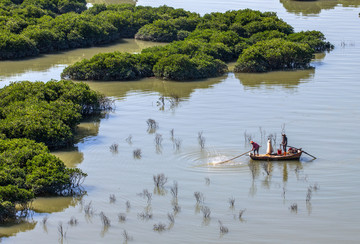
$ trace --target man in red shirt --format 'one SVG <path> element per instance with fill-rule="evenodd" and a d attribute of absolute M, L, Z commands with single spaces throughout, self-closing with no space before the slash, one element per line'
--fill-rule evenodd
<path fill-rule="evenodd" d="M 256 143 L 252 141 L 249 143 L 252 144 L 253 147 L 252 148 L 254 156 L 256 151 L 257 155 L 259 155 L 259 148 L 260 146 Z"/>

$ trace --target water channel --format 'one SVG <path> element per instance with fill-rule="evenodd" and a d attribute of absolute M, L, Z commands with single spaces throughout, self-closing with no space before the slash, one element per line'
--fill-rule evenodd
<path fill-rule="evenodd" d="M 304 2 L 285 0 L 224 1 L 206 0 L 139 1 L 138 5 L 158 6 L 163 4 L 204 14 L 209 12 L 248 8 L 275 12 L 297 30 L 320 30 L 335 47 L 334 51 L 316 55 L 309 70 L 255 74 L 235 74 L 231 72 L 221 77 L 191 82 L 171 82 L 152 78 L 126 82 L 87 82 L 92 88 L 105 94 L 115 100 L 115 110 L 100 118 L 92 118 L 79 125 L 76 146 L 67 150 L 53 152 L 70 167 L 78 167 L 88 174 L 83 186 L 87 194 L 77 197 L 38 198 L 33 203 L 34 215 L 19 224 L 0 227 L 0 243 L 57 243 L 125 243 L 124 231 L 131 237 L 127 243 L 358 243 L 360 236 L 359 218 L 360 154 L 356 153 L 360 146 L 360 65 L 359 0 L 347 1 L 323 0 Z M 12 81 L 60 79 L 60 74 L 67 65 L 101 52 L 119 51 L 138 52 L 145 47 L 162 44 L 125 39 L 111 45 L 67 51 L 24 60 L 0 62 L 0 87 L 6 86 Z M 226 164 L 216 166 L 212 163 L 233 157 L 249 150 L 248 137 L 264 145 L 261 152 L 265 151 L 266 137 L 270 134 L 276 135 L 279 145 L 282 128 L 287 133 L 290 145 L 299 147 L 316 156 L 316 161 L 305 154 L 299 162 L 254 162 L 245 156 Z M 162 173 L 169 179 L 162 190 L 154 188 L 153 176 Z M 100 216 L 101 211 L 110 219 L 111 226 L 104 229 Z M 149 130 L 146 121 L 151 118 L 159 124 L 157 130 Z M 200 206 L 206 206 L 211 210 L 210 219 L 204 219 Z M 175 215 L 175 222 L 171 224 L 167 214 L 173 214 L 175 204 L 181 208 Z M 171 193 L 175 181 L 178 185 L 179 192 L 176 203 Z M 200 192 L 204 197 L 203 203 L 197 204 L 194 192 Z M 153 227 L 161 223 L 167 226 L 163 232 L 154 231 Z M 145 190 L 153 194 L 150 202 L 140 195 Z M 219 219 L 229 232 L 224 235 L 219 232 Z M 58 229 L 60 222 L 67 235 L 61 240 Z M 157 133 L 162 135 L 162 146 L 156 146 L 155 139 Z M 205 139 L 205 147 L 201 148 L 198 141 L 199 132 Z M 133 151 L 141 149 L 141 158 L 134 158 Z M 119 145 L 118 152 L 111 151 L 110 146 L 115 143 Z M 152 219 L 140 218 L 143 213 L 152 213 Z M 93 213 L 86 216 L 84 210 L 91 205 Z M 70 218 L 77 219 L 77 224 L 69 224 Z M 114 3 L 118 1 L 100 1 L 89 2 Z M 235 199 L 234 207 L 230 207 L 230 199 Z M 292 204 L 297 204 L 297 211 L 291 210 Z M 127 218 L 119 222 L 118 214 Z M 311 188 L 311 198 L 305 201 Z M 238 213 L 245 209 L 240 219 Z M 164 104 L 158 99 L 164 96 Z"/>

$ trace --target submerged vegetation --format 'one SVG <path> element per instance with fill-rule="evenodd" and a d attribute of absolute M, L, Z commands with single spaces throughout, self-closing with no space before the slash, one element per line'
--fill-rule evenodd
<path fill-rule="evenodd" d="M 215 13 L 205 14 L 202 18 L 197 14 L 183 11 L 183 15 L 170 15 L 166 18 L 157 19 L 140 27 L 134 38 L 145 40 L 167 42 L 172 42 L 165 46 L 148 48 L 137 54 L 121 53 L 117 52 L 111 53 L 99 54 L 88 60 L 83 60 L 64 69 L 61 77 L 80 80 L 131 80 L 154 76 L 161 78 L 173 80 L 190 80 L 218 76 L 228 71 L 226 62 L 238 60 L 235 67 L 235 72 L 265 72 L 275 70 L 307 69 L 314 53 L 334 48 L 330 43 L 325 41 L 324 35 L 317 31 L 303 31 L 295 34 L 292 27 L 278 17 L 274 12 L 263 12 L 246 9 L 235 11 L 228 11 L 224 13 Z M 148 8 L 149 13 L 157 12 L 160 8 Z M 184 10 L 169 8 L 171 13 Z M 113 7 L 109 6 L 104 8 L 103 14 Z"/>

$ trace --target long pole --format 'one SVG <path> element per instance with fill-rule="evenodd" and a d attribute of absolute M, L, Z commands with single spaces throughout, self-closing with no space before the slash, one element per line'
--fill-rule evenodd
<path fill-rule="evenodd" d="M 251 149 L 250 151 L 248 151 L 244 153 L 233 158 L 229 159 L 228 160 L 217 163 L 215 164 L 221 164 L 226 163 L 240 157 L 252 151 Z"/>
<path fill-rule="evenodd" d="M 304 153 L 314 158 L 315 160 L 316 158 L 316 157 L 310 154 L 305 151 L 304 151 L 301 149 L 299 150 L 302 150 L 303 152 Z M 296 149 L 298 149 L 298 148 L 292 146 L 288 146 Z"/>

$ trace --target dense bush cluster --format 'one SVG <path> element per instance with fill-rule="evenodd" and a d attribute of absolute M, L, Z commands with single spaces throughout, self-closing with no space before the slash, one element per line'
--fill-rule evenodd
<path fill-rule="evenodd" d="M 14 83 L 4 88 L 0 89 L 0 133 L 2 133 L 8 138 L 26 138 L 41 142 L 52 148 L 61 147 L 71 144 L 74 137 L 73 132 L 75 127 L 83 116 L 99 112 L 106 104 L 106 99 L 101 95 L 93 91 L 85 83 L 74 83 L 70 81 L 50 81 L 46 83 L 40 82 L 20 82 Z"/>
<path fill-rule="evenodd" d="M 128 4 L 107 6 L 103 4 L 98 5 L 86 10 L 86 0 L 0 0 L 0 60 L 18 58 L 30 56 L 35 56 L 41 53 L 45 53 L 72 48 L 84 47 L 106 43 L 116 40 L 120 38 L 129 37 L 133 38 L 140 28 L 152 22 L 171 19 L 179 19 L 173 23 L 177 26 L 182 26 L 189 22 L 188 17 L 195 15 L 181 9 L 175 9 L 165 6 L 157 8 L 145 7 Z"/>
<path fill-rule="evenodd" d="M 332 45 L 325 41 L 324 35 L 317 31 L 305 31 L 294 33 L 293 28 L 278 17 L 272 12 L 263 12 L 246 9 L 242 10 L 207 14 L 202 17 L 196 14 L 186 12 L 188 16 L 174 16 L 156 20 L 140 28 L 134 38 L 153 41 L 172 42 L 166 46 L 145 49 L 139 54 L 122 54 L 117 52 L 97 55 L 89 60 L 84 60 L 66 68 L 63 72 L 62 77 L 80 80 L 129 80 L 152 76 L 174 80 L 186 80 L 218 76 L 227 71 L 227 66 L 223 63 L 238 59 L 235 71 L 240 72 L 262 72 L 274 70 L 282 70 L 308 67 L 313 53 L 331 49 Z"/>
<path fill-rule="evenodd" d="M 48 148 L 43 144 L 27 139 L 5 139 L 5 135 L 1 135 L 0 144 L 0 223 L 15 219 L 17 212 L 15 205 L 19 205 L 22 212 L 28 209 L 27 203 L 36 196 L 45 195 L 64 195 L 71 194 L 73 190 L 79 187 L 86 174 L 79 169 L 72 169 L 66 168 L 63 162 L 49 152 Z"/>
<path fill-rule="evenodd" d="M 311 60 L 313 54 L 313 50 L 306 44 L 293 42 L 282 39 L 270 39 L 272 40 L 261 41 L 244 50 L 240 56 L 235 67 L 235 72 L 263 72 L 275 70 L 287 70 L 299 68 L 307 68 Z"/>
<path fill-rule="evenodd" d="M 204 78 L 223 74 L 227 69 L 223 62 L 227 62 L 238 59 L 237 71 L 256 72 L 283 69 L 304 68 L 308 67 L 308 53 L 332 49 L 332 45 L 325 41 L 324 35 L 317 31 L 306 31 L 294 33 L 293 28 L 272 12 L 263 12 L 247 9 L 222 13 L 211 13 L 203 16 L 180 9 L 163 6 L 157 8 L 138 6 L 128 4 L 112 5 L 96 4 L 85 11 L 85 0 L 0 0 L 0 56 L 0 60 L 30 56 L 53 51 L 88 46 L 110 42 L 123 37 L 134 37 L 138 39 L 172 43 L 166 47 L 145 50 L 140 54 L 123 54 L 119 53 L 101 54 L 89 60 L 85 60 L 67 68 L 63 72 L 62 77 L 83 80 L 129 80 L 156 75 L 167 79 L 182 80 Z M 289 51 L 298 55 L 305 55 L 281 65 L 271 61 L 276 52 L 264 54 L 259 59 L 255 56 L 244 58 L 243 51 L 259 42 L 266 46 L 272 46 L 272 39 L 279 39 L 296 44 L 287 46 L 282 52 Z M 303 52 L 296 51 L 298 46 L 308 49 Z M 264 62 L 268 62 L 260 68 L 257 62 Z M 253 48 L 259 51 L 266 49 L 258 48 L 260 44 Z M 188 70 L 178 66 L 184 64 Z M 185 73 L 181 74 L 182 69 Z"/>

